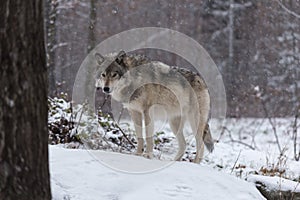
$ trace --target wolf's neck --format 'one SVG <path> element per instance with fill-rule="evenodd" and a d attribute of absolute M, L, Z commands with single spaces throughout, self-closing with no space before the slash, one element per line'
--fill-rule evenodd
<path fill-rule="evenodd" d="M 128 103 L 130 100 L 130 98 L 133 88 L 132 84 L 124 84 L 120 83 L 113 92 L 112 94 L 112 98 L 117 101 L 121 103 Z"/>

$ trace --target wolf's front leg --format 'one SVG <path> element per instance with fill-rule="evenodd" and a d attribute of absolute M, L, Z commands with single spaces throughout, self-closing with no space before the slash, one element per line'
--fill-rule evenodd
<path fill-rule="evenodd" d="M 153 140 L 154 124 L 154 120 L 151 119 L 150 115 L 149 110 L 146 110 L 144 113 L 145 126 L 146 130 L 146 151 L 144 155 L 145 157 L 149 158 L 153 158 Z"/>
<path fill-rule="evenodd" d="M 144 143 L 142 132 L 142 113 L 133 110 L 129 110 L 129 112 L 131 116 L 132 120 L 134 124 L 138 146 L 137 145 L 136 155 L 142 155 L 143 151 Z"/>

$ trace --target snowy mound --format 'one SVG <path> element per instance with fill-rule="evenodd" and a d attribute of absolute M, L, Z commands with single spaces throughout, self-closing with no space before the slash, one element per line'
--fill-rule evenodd
<path fill-rule="evenodd" d="M 166 200 L 198 199 L 208 200 L 212 199 L 233 200 L 264 199 L 253 184 L 244 181 L 231 176 L 200 165 L 184 162 L 176 162 L 166 166 L 164 162 L 157 160 L 149 160 L 138 156 L 98 151 L 91 152 L 84 150 L 75 150 L 65 149 L 60 147 L 50 146 L 50 166 L 52 193 L 54 200 L 128 200 L 142 199 L 145 200 L 161 199 Z M 139 169 L 144 168 L 147 170 L 154 167 L 167 166 L 163 168 L 150 173 L 126 173 L 114 170 L 100 163 L 105 163 L 109 165 L 119 165 L 121 169 L 125 169 L 131 166 L 140 166 L 132 169 Z"/>

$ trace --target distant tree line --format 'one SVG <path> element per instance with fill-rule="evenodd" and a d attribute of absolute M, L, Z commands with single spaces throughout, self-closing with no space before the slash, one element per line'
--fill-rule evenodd
<path fill-rule="evenodd" d="M 268 115 L 277 117 L 292 116 L 299 111 L 300 57 L 300 20 L 299 16 L 300 2 L 292 0 L 261 1 L 257 0 L 229 0 L 199 1 L 195 0 L 187 1 L 150 1 L 144 0 L 106 1 L 85 0 L 81 1 L 71 0 L 47 0 L 46 9 L 47 38 L 49 75 L 50 79 L 49 90 L 49 95 L 57 95 L 61 92 L 67 92 L 70 97 L 76 73 L 81 63 L 91 49 L 97 44 L 114 34 L 137 27 L 164 27 L 180 31 L 195 39 L 206 49 L 216 63 L 223 77 L 226 89 L 228 106 L 228 117 L 266 117 L 261 100 L 265 103 Z M 189 64 L 181 58 L 168 52 L 150 50 L 144 51 L 150 58 L 163 61 L 171 65 L 186 66 Z M 103 101 L 103 95 L 98 95 L 98 100 Z M 259 89 L 260 98 L 257 98 L 257 89 Z"/>

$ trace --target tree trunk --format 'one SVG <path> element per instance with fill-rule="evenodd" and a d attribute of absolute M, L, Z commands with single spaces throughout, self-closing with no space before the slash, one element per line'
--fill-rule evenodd
<path fill-rule="evenodd" d="M 0 199 L 11 200 L 38 200 L 51 199 L 48 162 L 47 105 L 47 81 L 46 62 L 44 42 L 44 29 L 42 8 L 43 4 L 43 0 L 33 0 L 29 1 L 21 0 L 3 0 L 0 5 L 0 41 L 1 45 L 0 54 L 1 59 L 0 78 Z"/>
<path fill-rule="evenodd" d="M 96 1 L 94 0 L 90 0 L 90 7 L 89 20 L 89 24 L 88 41 L 88 45 L 87 49 L 88 53 L 93 49 L 94 49 L 96 40 L 95 33 L 96 18 Z"/>
<path fill-rule="evenodd" d="M 46 38 L 45 36 L 46 42 L 47 61 L 48 75 L 49 85 L 48 86 L 49 92 L 48 90 L 49 96 L 57 96 L 56 86 L 55 75 L 55 50 L 58 46 L 57 42 L 56 41 L 56 21 L 57 13 L 58 1 L 56 0 L 46 0 L 44 5 L 45 11 L 45 24 Z"/>

